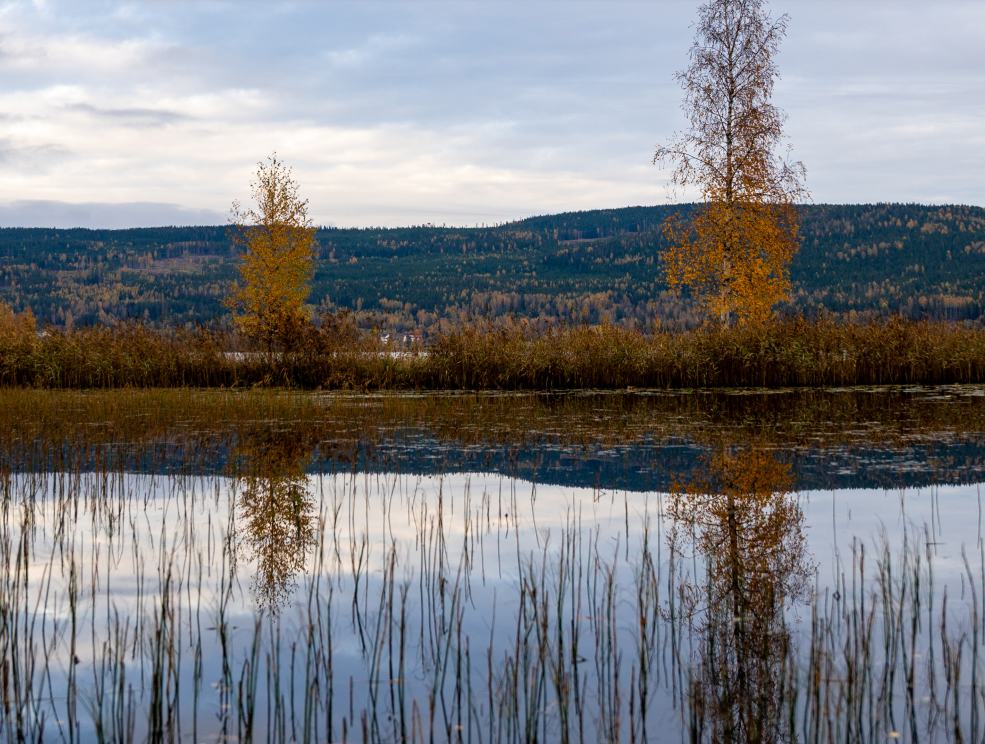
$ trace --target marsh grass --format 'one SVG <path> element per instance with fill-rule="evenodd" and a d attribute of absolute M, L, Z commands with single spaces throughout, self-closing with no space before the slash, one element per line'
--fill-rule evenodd
<path fill-rule="evenodd" d="M 281 386 L 311 389 L 391 390 L 548 390 L 582 388 L 677 388 L 979 383 L 985 381 L 985 329 L 960 324 L 893 320 L 861 324 L 793 319 L 762 325 L 647 334 L 612 326 L 560 327 L 536 331 L 524 323 L 478 324 L 434 338 L 427 347 L 395 352 L 374 337 L 329 326 L 311 330 L 294 352 L 277 354 L 237 351 L 240 342 L 226 334 L 203 331 L 161 331 L 126 325 L 64 331 L 50 330 L 39 336 L 25 325 L 11 322 L 0 330 L 0 385 L 50 388 L 183 387 L 226 387 Z"/>
<path fill-rule="evenodd" d="M 895 447 L 947 436 L 979 437 L 985 422 L 977 388 L 918 391 L 798 392 L 785 394 L 338 396 L 267 390 L 0 391 L 0 740 L 9 741 L 569 741 L 918 741 L 978 741 L 985 732 L 980 644 L 985 620 L 985 549 L 982 538 L 964 547 L 958 580 L 933 526 L 854 545 L 849 555 L 836 557 L 828 582 L 796 549 L 803 519 L 777 454 L 803 445 L 881 443 Z M 638 441 L 687 436 L 722 455 L 670 494 L 634 494 L 595 489 L 558 499 L 539 486 L 508 477 L 433 477 L 365 470 L 366 461 L 353 456 L 334 472 L 306 475 L 310 454 L 320 448 L 353 453 L 353 442 L 391 440 L 401 428 L 434 433 L 457 446 Z M 806 592 L 793 591 L 780 574 L 810 576 Z M 739 536 L 728 562 L 713 548 Z M 725 528 L 741 515 L 751 539 Z M 156 452 L 169 468 L 145 467 Z M 675 538 L 693 516 L 689 541 Z"/>
<path fill-rule="evenodd" d="M 666 495 L 643 496 L 599 491 L 564 505 L 544 501 L 536 486 L 505 478 L 491 485 L 353 471 L 307 479 L 306 493 L 318 523 L 302 549 L 305 567 L 286 579 L 289 592 L 252 591 L 246 579 L 257 563 L 245 535 L 265 528 L 242 517 L 251 477 L 271 482 L 291 474 L 271 467 L 264 475 L 246 468 L 227 478 L 184 475 L 149 477 L 108 470 L 0 475 L 0 738 L 6 741 L 260 740 L 265 741 L 725 741 L 790 741 L 979 740 L 985 711 L 979 650 L 985 593 L 983 541 L 967 550 L 960 582 L 939 583 L 935 534 L 911 530 L 893 547 L 888 539 L 874 549 L 857 542 L 847 560 L 836 562 L 833 586 L 816 585 L 800 603 L 777 591 L 762 625 L 716 601 L 721 586 L 712 556 L 686 552 L 670 536 Z M 771 671 L 765 691 L 742 687 L 752 668 Z M 292 566 L 299 548 L 283 558 Z"/>
<path fill-rule="evenodd" d="M 534 334 L 517 327 L 467 329 L 436 340 L 431 350 L 430 382 L 440 387 L 471 389 L 498 389 L 767 387 L 978 382 L 985 378 L 985 330 L 952 324 L 907 322 L 900 320 L 856 325 L 823 319 L 812 322 L 796 319 L 761 326 L 713 327 L 681 333 L 658 332 L 651 335 L 609 326 L 563 328 Z"/>

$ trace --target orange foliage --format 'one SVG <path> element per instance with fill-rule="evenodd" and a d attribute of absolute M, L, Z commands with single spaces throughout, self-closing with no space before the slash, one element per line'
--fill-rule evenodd
<path fill-rule="evenodd" d="M 669 512 L 675 523 L 670 536 L 672 550 L 679 554 L 693 545 L 705 560 L 705 578 L 683 578 L 679 596 L 688 601 L 687 618 L 700 636 L 690 690 L 692 708 L 707 727 L 712 741 L 775 742 L 782 723 L 782 700 L 786 697 L 784 667 L 790 641 L 783 608 L 806 597 L 812 568 L 803 531 L 803 514 L 795 497 L 787 493 L 793 486 L 792 470 L 761 445 L 741 449 L 723 445 L 705 459 L 706 472 L 671 496 Z"/>
<path fill-rule="evenodd" d="M 18 314 L 9 306 L 0 301 L 0 346 L 4 347 L 30 339 L 33 339 L 36 331 L 36 320 L 30 309 Z"/>
<path fill-rule="evenodd" d="M 246 558 L 256 562 L 254 589 L 259 604 L 276 614 L 282 602 L 289 596 L 295 575 L 304 568 L 305 561 L 313 546 L 313 535 L 316 516 L 314 502 L 309 490 L 305 468 L 311 458 L 314 445 L 303 433 L 261 430 L 244 435 L 234 453 L 243 471 L 238 498 L 238 510 L 246 526 L 239 546 Z"/>
<path fill-rule="evenodd" d="M 691 125 L 688 131 L 677 135 L 669 146 L 658 148 L 653 160 L 674 162 L 673 181 L 679 186 L 698 185 L 704 201 L 690 223 L 674 218 L 664 225 L 670 245 L 663 255 L 668 281 L 673 288 L 690 286 L 712 316 L 727 324 L 734 318 L 742 322 L 760 322 L 771 317 L 774 305 L 790 296 L 789 264 L 798 244 L 798 221 L 792 204 L 805 194 L 803 165 L 775 155 L 782 138 L 782 113 L 770 102 L 777 71 L 773 58 L 786 31 L 787 18 L 772 19 L 763 8 L 763 0 L 709 0 L 701 9 L 689 67 L 676 76 L 686 92 L 683 107 Z"/>
<path fill-rule="evenodd" d="M 727 599 L 729 607 L 753 603 L 796 596 L 802 591 L 805 577 L 803 569 L 805 541 L 801 528 L 803 516 L 798 503 L 789 493 L 793 486 L 793 474 L 789 464 L 777 460 L 770 451 L 762 447 L 739 449 L 721 447 L 705 460 L 706 471 L 672 495 L 669 511 L 676 524 L 689 533 L 701 553 L 710 559 L 710 570 L 717 588 L 711 595 L 712 601 Z"/>
<path fill-rule="evenodd" d="M 251 190 L 257 207 L 244 210 L 234 203 L 233 216 L 237 227 L 232 238 L 244 251 L 240 268 L 242 283 L 236 286 L 227 303 L 236 315 L 235 324 L 246 336 L 258 342 L 268 351 L 278 347 L 290 350 L 310 322 L 310 313 L 305 304 L 309 295 L 314 262 L 315 229 L 308 215 L 308 202 L 300 197 L 298 184 L 294 181 L 291 170 L 274 155 L 259 164 Z"/>

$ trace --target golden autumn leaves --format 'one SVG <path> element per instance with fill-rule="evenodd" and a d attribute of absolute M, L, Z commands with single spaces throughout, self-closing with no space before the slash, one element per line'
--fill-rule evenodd
<path fill-rule="evenodd" d="M 689 287 L 713 317 L 723 322 L 761 322 L 771 318 L 774 305 L 790 297 L 789 265 L 798 244 L 798 221 L 793 203 L 806 195 L 803 164 L 779 157 L 776 152 L 782 141 L 783 113 L 770 102 L 778 71 L 773 60 L 786 30 L 787 18 L 772 19 L 765 10 L 763 0 L 708 0 L 699 10 L 696 37 L 690 52 L 690 65 L 676 76 L 685 92 L 683 106 L 690 128 L 656 151 L 653 161 L 673 163 L 673 182 L 680 187 L 697 186 L 703 199 L 691 220 L 674 219 L 664 225 L 669 246 L 662 255 L 671 288 Z"/>
<path fill-rule="evenodd" d="M 245 209 L 234 203 L 232 213 L 234 224 L 232 239 L 243 251 L 240 268 L 241 282 L 235 287 L 226 304 L 233 312 L 237 328 L 268 353 L 294 348 L 310 321 L 310 313 L 306 306 L 314 267 L 315 229 L 308 215 L 308 200 L 302 199 L 291 169 L 274 155 L 259 163 L 251 188 L 255 206 Z"/>
<path fill-rule="evenodd" d="M 789 695 L 787 669 L 791 639 L 785 609 L 808 598 L 814 567 L 804 532 L 804 514 L 793 490 L 794 476 L 791 465 L 777 458 L 765 442 L 755 439 L 740 447 L 725 441 L 717 442 L 703 459 L 697 473 L 686 483 L 675 487 L 667 505 L 672 522 L 670 541 L 672 551 L 682 559 L 697 552 L 704 560 L 703 573 L 689 577 L 684 571 L 676 587 L 684 617 L 701 640 L 692 650 L 695 659 L 688 692 L 695 717 L 707 731 L 707 740 L 726 742 L 776 742 L 783 727 L 784 701 Z"/>
<path fill-rule="evenodd" d="M 770 319 L 777 304 L 790 298 L 789 266 L 798 245 L 798 220 L 794 203 L 806 195 L 803 165 L 776 154 L 782 142 L 783 113 L 770 102 L 778 72 L 774 60 L 787 27 L 787 16 L 771 19 L 762 0 L 708 0 L 699 10 L 696 36 L 690 52 L 690 65 L 676 76 L 685 93 L 683 107 L 690 127 L 656 150 L 653 161 L 673 163 L 673 182 L 679 187 L 699 187 L 702 201 L 688 219 L 669 219 L 663 227 L 669 246 L 661 253 L 669 286 L 677 290 L 687 286 L 712 318 L 722 323 L 760 323 Z M 311 320 L 306 305 L 313 271 L 315 230 L 308 216 L 308 202 L 300 197 L 291 170 L 274 155 L 259 164 L 252 190 L 256 206 L 244 211 L 234 204 L 235 240 L 243 249 L 241 281 L 227 301 L 239 330 L 268 353 L 295 348 Z"/>
<path fill-rule="evenodd" d="M 740 322 L 763 322 L 771 318 L 775 304 L 788 299 L 790 290 L 789 265 L 797 247 L 798 220 L 793 205 L 743 203 L 707 202 L 688 223 L 675 217 L 664 224 L 664 234 L 670 244 L 663 257 L 668 283 L 674 288 L 688 286 L 704 305 L 710 317 L 727 324 L 734 318 Z"/>

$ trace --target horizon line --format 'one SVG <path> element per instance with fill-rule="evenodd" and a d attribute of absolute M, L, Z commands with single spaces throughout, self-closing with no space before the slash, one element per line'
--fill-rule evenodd
<path fill-rule="evenodd" d="M 373 224 L 355 225 L 320 224 L 312 226 L 318 231 L 334 230 L 343 231 L 420 229 L 469 230 L 496 229 L 537 219 L 598 212 L 609 212 L 636 209 L 655 209 L 679 207 L 693 207 L 703 202 L 685 201 L 662 204 L 630 204 L 617 207 L 604 207 L 537 213 L 498 222 L 466 224 L 453 224 L 428 222 L 391 225 Z M 116 232 L 140 230 L 212 228 L 232 228 L 236 223 L 203 223 L 169 223 L 134 225 L 115 227 L 94 227 L 79 225 L 60 227 L 49 225 L 0 225 L 0 231 L 25 230 Z M 798 208 L 825 207 L 858 207 L 903 206 L 934 208 L 957 208 L 985 210 L 985 206 L 976 204 L 955 202 L 879 201 L 858 202 L 798 202 L 793 205 Z M 85 207 L 94 203 L 76 203 L 64 202 L 66 206 Z M 114 206 L 111 202 L 99 206 Z M 133 203 L 123 202 L 120 206 Z"/>

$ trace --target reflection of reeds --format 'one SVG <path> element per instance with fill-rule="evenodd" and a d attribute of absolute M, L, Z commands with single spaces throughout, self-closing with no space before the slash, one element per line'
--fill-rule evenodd
<path fill-rule="evenodd" d="M 385 389 L 536 389 L 654 387 L 784 386 L 985 382 L 985 329 L 957 324 L 893 320 L 860 324 L 795 319 L 765 325 L 730 328 L 715 327 L 680 333 L 658 332 L 647 334 L 611 326 L 562 327 L 536 333 L 523 323 L 473 325 L 435 338 L 427 349 L 394 354 L 371 337 L 331 328 L 312 329 L 298 352 L 276 356 L 228 351 L 237 341 L 220 333 L 155 330 L 135 324 L 65 331 L 51 330 L 39 338 L 29 323 L 0 328 L 0 385 L 70 388 L 284 386 L 307 388 Z"/>
<path fill-rule="evenodd" d="M 681 738 L 771 741 L 877 741 L 897 733 L 911 740 L 979 740 L 985 704 L 979 668 L 985 557 L 982 542 L 965 558 L 962 584 L 943 588 L 936 576 L 933 536 L 908 533 L 899 548 L 855 549 L 836 586 L 802 597 L 809 621 L 799 626 L 767 596 L 771 579 L 758 570 L 783 564 L 775 546 L 747 545 L 752 566 L 722 568 L 672 541 L 666 520 L 674 505 L 664 501 L 610 502 L 615 518 L 606 530 L 576 501 L 548 527 L 531 523 L 535 495 L 513 481 L 503 493 L 478 488 L 421 490 L 412 477 L 348 473 L 308 480 L 315 524 L 311 548 L 288 604 L 277 614 L 240 589 L 249 565 L 238 545 L 243 525 L 223 479 L 177 475 L 154 480 L 112 472 L 0 475 L 0 738 L 123 741 L 228 738 L 276 741 L 642 741 Z M 737 574 L 768 604 L 719 611 L 702 603 L 725 594 Z M 740 679 L 709 680 L 716 659 L 772 675 L 767 702 L 762 682 L 744 691 Z M 782 506 L 782 486 L 738 486 L 735 494 L 761 494 L 767 517 Z M 738 710 L 757 719 L 753 728 L 729 728 L 719 717 Z M 751 639 L 745 649 L 716 647 L 741 627 Z M 129 563 L 136 585 L 119 586 L 117 574 Z M 716 530 L 730 517 L 708 506 Z M 148 527 L 145 511 L 165 515 L 159 527 Z"/>
<path fill-rule="evenodd" d="M 363 446 L 363 457 L 372 458 L 375 444 L 394 440 L 395 433 L 426 434 L 456 445 L 477 445 L 510 452 L 521 446 L 567 446 L 576 454 L 583 445 L 611 445 L 687 439 L 700 443 L 758 440 L 786 448 L 881 445 L 904 446 L 978 436 L 985 428 L 985 410 L 977 388 L 846 390 L 792 390 L 781 393 L 745 391 L 740 394 L 717 392 L 670 394 L 633 393 L 372 395 L 317 394 L 277 391 L 126 390 L 80 392 L 0 388 L 0 468 L 71 471 L 77 469 L 166 468 L 189 472 L 215 472 L 214 461 L 228 459 L 240 443 L 268 436 L 307 443 L 322 456 L 350 463 Z"/>

